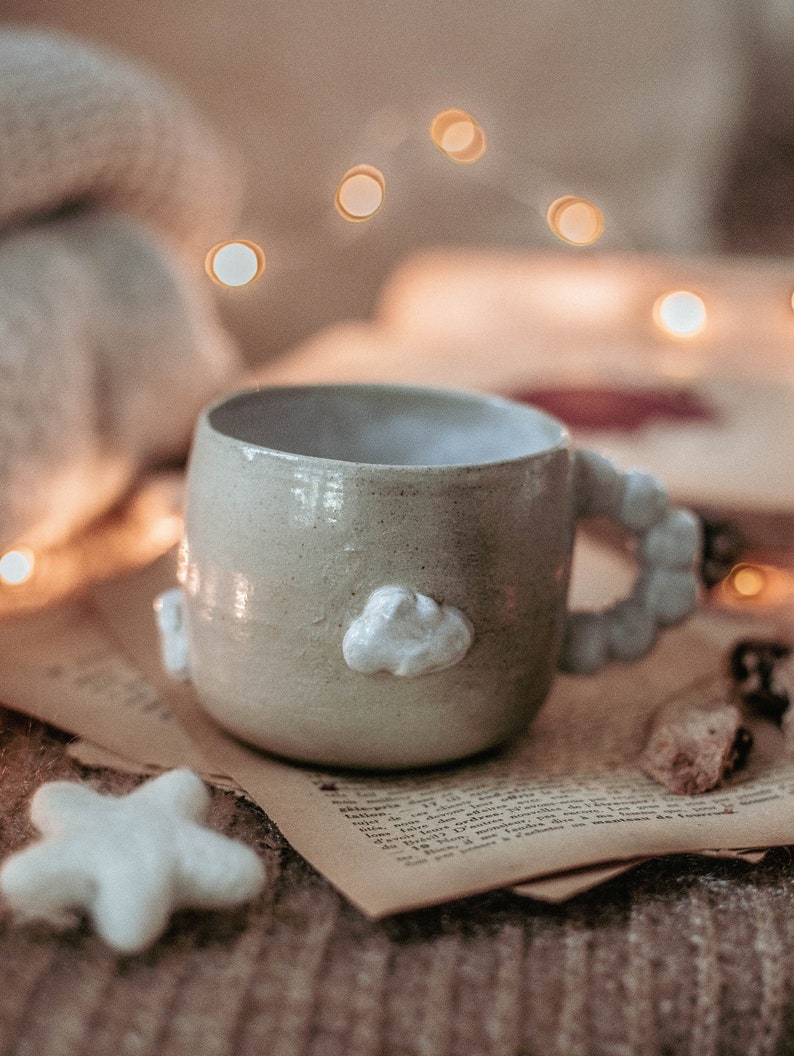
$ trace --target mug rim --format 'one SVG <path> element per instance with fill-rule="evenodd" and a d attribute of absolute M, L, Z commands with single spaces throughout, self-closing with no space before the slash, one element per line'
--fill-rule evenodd
<path fill-rule="evenodd" d="M 543 409 L 502 395 L 470 389 L 431 385 L 387 382 L 350 382 L 342 381 L 255 385 L 225 394 L 208 405 L 200 415 L 196 428 L 197 433 L 202 426 L 221 441 L 256 451 L 290 462 L 313 463 L 323 466 L 371 468 L 380 471 L 445 471 L 512 464 L 549 455 L 572 447 L 569 429 L 562 421 Z M 498 408 L 539 420 L 556 432 L 556 439 L 542 447 L 505 458 L 479 459 L 457 462 L 386 462 L 338 458 L 295 451 L 236 436 L 222 428 L 212 420 L 219 410 L 229 405 L 246 402 L 261 394 L 286 395 L 344 391 L 352 393 L 368 392 L 437 397 L 444 400 Z"/>

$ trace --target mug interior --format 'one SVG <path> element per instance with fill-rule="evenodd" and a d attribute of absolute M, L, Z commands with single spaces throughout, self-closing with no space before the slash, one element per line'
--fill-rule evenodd
<path fill-rule="evenodd" d="M 211 429 L 237 442 L 295 455 L 347 462 L 401 466 L 431 466 L 464 465 L 506 461 L 560 447 L 567 442 L 566 428 L 541 410 L 497 397 L 470 393 L 405 386 L 352 384 L 304 386 L 252 390 L 234 395 L 211 409 L 207 417 Z"/>

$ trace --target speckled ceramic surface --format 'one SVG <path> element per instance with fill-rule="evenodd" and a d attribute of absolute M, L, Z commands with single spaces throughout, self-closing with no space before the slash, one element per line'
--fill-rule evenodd
<path fill-rule="evenodd" d="M 657 625 L 684 616 L 691 590 L 678 591 L 678 610 L 661 613 L 658 587 L 649 587 L 660 545 L 627 604 L 643 628 L 625 647 L 627 614 L 568 621 L 565 605 L 576 516 L 606 512 L 646 536 L 652 527 L 666 539 L 667 497 L 652 477 L 621 474 L 602 458 L 570 450 L 566 428 L 546 414 L 511 401 L 469 393 L 385 385 L 330 385 L 256 390 L 238 394 L 207 410 L 198 423 L 189 469 L 186 520 L 176 614 L 166 606 L 160 624 L 175 629 L 184 621 L 187 671 L 207 712 L 244 740 L 288 757 L 327 764 L 391 768 L 453 760 L 503 742 L 524 726 L 542 704 L 560 660 L 570 669 L 591 670 L 612 656 L 639 655 L 651 646 Z M 680 570 L 694 555 L 685 541 L 672 556 Z"/>

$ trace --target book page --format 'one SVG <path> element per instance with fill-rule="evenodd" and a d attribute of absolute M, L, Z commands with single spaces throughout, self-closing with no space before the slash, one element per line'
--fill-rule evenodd
<path fill-rule="evenodd" d="M 628 860 L 600 865 L 583 867 L 523 882 L 512 886 L 511 890 L 515 894 L 551 903 L 560 903 L 587 891 L 630 870 L 649 859 L 645 858 L 633 858 Z M 691 852 L 704 857 L 713 857 L 744 861 L 750 864 L 757 864 L 766 856 L 767 850 L 720 849 Z"/>
<path fill-rule="evenodd" d="M 0 702 L 65 731 L 101 745 L 103 749 L 129 761 L 128 766 L 142 773 L 184 765 L 211 779 L 212 771 L 161 695 L 122 654 L 98 622 L 86 601 L 74 600 L 55 608 L 0 622 Z"/>
<path fill-rule="evenodd" d="M 93 594 L 101 618 L 135 665 L 165 699 L 214 769 L 229 774 L 273 818 L 291 844 L 365 913 L 377 917 L 588 865 L 706 847 L 766 846 L 794 842 L 794 764 L 785 757 L 780 730 L 766 722 L 754 722 L 755 743 L 748 766 L 722 788 L 698 797 L 675 796 L 640 772 L 636 763 L 653 709 L 673 695 L 689 694 L 695 699 L 722 686 L 723 650 L 698 632 L 697 621 L 663 635 L 653 655 L 632 666 L 617 665 L 589 678 L 559 676 L 548 702 L 525 734 L 504 750 L 457 765 L 398 774 L 372 774 L 290 764 L 246 746 L 224 733 L 201 709 L 189 684 L 173 682 L 162 672 L 151 606 L 156 593 L 174 583 L 172 557 L 132 577 L 99 587 Z"/>

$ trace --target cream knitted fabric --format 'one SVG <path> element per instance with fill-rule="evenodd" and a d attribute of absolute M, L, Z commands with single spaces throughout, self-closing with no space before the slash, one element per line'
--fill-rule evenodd
<path fill-rule="evenodd" d="M 234 381 L 240 368 L 236 352 L 215 318 L 209 282 L 203 272 L 203 254 L 216 241 L 230 234 L 240 197 L 235 162 L 176 92 L 118 58 L 65 37 L 8 28 L 0 33 L 0 547 L 22 540 L 37 545 L 58 541 L 120 496 L 142 466 L 185 450 L 196 413 L 209 398 Z"/>
<path fill-rule="evenodd" d="M 8 27 L 0 32 L 0 225 L 54 211 L 65 203 L 84 201 L 145 219 L 183 244 L 203 248 L 228 234 L 228 227 L 236 215 L 240 197 L 236 158 L 229 159 L 229 153 L 174 88 L 122 58 L 64 36 Z"/>

